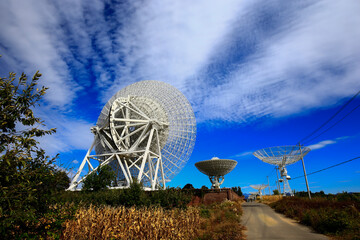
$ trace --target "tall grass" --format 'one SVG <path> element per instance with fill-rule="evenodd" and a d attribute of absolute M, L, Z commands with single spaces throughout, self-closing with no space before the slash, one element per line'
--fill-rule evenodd
<path fill-rule="evenodd" d="M 75 216 L 75 220 L 70 220 L 65 223 L 65 228 L 62 233 L 62 239 L 140 239 L 194 239 L 197 234 L 200 221 L 200 217 L 198 209 L 190 207 L 186 210 L 172 209 L 174 210 L 165 210 L 161 208 L 137 208 L 133 207 L 127 208 L 123 206 L 117 207 L 104 206 L 98 207 L 91 205 L 90 207 L 79 209 Z"/>
<path fill-rule="evenodd" d="M 286 197 L 277 202 L 270 204 L 276 211 L 284 214 L 289 217 L 299 220 L 303 224 L 311 226 L 315 231 L 329 235 L 337 239 L 360 239 L 360 201 L 356 199 L 354 200 L 347 200 L 351 198 L 343 198 L 341 195 L 341 199 L 333 198 L 330 200 L 326 198 L 315 198 L 311 200 L 305 198 L 293 197 Z"/>
<path fill-rule="evenodd" d="M 226 200 L 219 204 L 213 204 L 209 206 L 200 206 L 201 223 L 199 229 L 198 239 L 209 240 L 240 240 L 245 239 L 243 232 L 244 228 L 241 224 L 241 217 L 243 212 L 240 201 L 230 201 Z"/>

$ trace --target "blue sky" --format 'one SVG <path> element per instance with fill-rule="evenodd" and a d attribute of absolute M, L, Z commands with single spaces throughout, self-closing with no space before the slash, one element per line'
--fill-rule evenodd
<path fill-rule="evenodd" d="M 170 186 L 182 186 L 190 182 L 195 186 L 210 185 L 206 176 L 196 170 L 194 163 L 214 156 L 238 160 L 238 165 L 226 178 L 224 186 L 241 186 L 244 192 L 251 192 L 250 184 L 266 183 L 266 176 L 269 175 L 270 185 L 274 186 L 275 174 L 272 166 L 262 162 L 250 154 L 254 151 L 266 147 L 295 144 L 323 123 L 360 89 L 360 2 L 355 0 L 333 1 L 159 1 L 79 1 L 5 0 L 0 2 L 0 55 L 0 75 L 4 76 L 11 71 L 32 75 L 37 70 L 44 74 L 40 83 L 50 88 L 41 107 L 36 110 L 37 114 L 44 119 L 48 127 L 57 127 L 58 133 L 40 140 L 43 148 L 50 154 L 60 153 L 59 163 L 69 168 L 77 168 L 91 143 L 93 137 L 89 129 L 94 125 L 103 106 L 112 95 L 125 86 L 138 81 L 152 79 L 167 82 L 179 89 L 188 98 L 195 112 L 198 130 L 196 143 L 193 153 L 184 169 L 171 181 Z M 356 109 L 349 117 L 321 136 L 305 144 L 313 149 L 305 158 L 306 170 L 310 172 L 359 156 L 360 123 L 360 109 Z M 354 161 L 308 177 L 311 191 L 339 192 L 344 191 L 360 191 L 360 160 Z M 288 167 L 289 175 L 295 177 L 302 174 L 302 165 L 298 162 Z M 303 178 L 290 181 L 291 187 L 299 191 L 306 189 Z M 360 100 L 356 99 L 340 114 L 340 118 L 353 108 L 360 104 Z"/>

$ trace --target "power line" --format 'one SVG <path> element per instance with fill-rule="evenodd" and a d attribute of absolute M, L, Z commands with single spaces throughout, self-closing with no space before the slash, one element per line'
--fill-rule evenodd
<path fill-rule="evenodd" d="M 331 129 L 336 125 L 343 120 L 354 111 L 359 107 L 360 107 L 360 104 L 354 108 L 347 114 L 342 118 L 336 122 L 328 128 L 316 136 L 307 141 L 304 142 L 308 143 L 312 141 L 320 136 L 326 132 Z"/>
<path fill-rule="evenodd" d="M 270 174 L 265 175 L 267 176 L 271 176 L 272 172 L 277 168 L 275 167 L 268 173 Z M 267 182 L 267 178 L 265 177 L 265 178 Z"/>
<path fill-rule="evenodd" d="M 300 142 L 302 142 L 307 139 L 313 135 L 317 132 L 327 124 L 333 119 L 349 104 L 360 94 L 360 91 L 359 91 L 350 99 L 334 114 L 326 121 L 322 124 L 316 129 L 308 135 L 300 140 Z M 310 141 L 305 141 L 308 142 L 309 142 L 314 139 L 321 135 L 331 128 L 339 122 L 341 121 L 339 121 L 331 127 L 321 133 L 316 137 L 311 139 Z M 351 113 L 354 109 L 350 112 Z M 343 119 L 346 117 L 342 118 Z"/>
<path fill-rule="evenodd" d="M 337 166 L 350 162 L 355 160 L 360 159 L 360 156 L 359 156 L 357 157 L 356 157 L 352 159 L 336 164 L 325 168 L 323 169 L 318 170 L 314 172 L 307 174 L 307 176 L 310 175 L 324 171 Z M 292 180 L 304 177 L 304 175 L 300 176 L 298 176 L 291 179 Z"/>

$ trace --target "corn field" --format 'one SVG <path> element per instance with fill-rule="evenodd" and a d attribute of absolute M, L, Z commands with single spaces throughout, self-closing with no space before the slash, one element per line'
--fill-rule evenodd
<path fill-rule="evenodd" d="M 91 206 L 88 208 L 82 208 L 78 210 L 73 220 L 68 220 L 65 224 L 65 228 L 62 233 L 62 239 L 74 239 L 78 240 L 85 239 L 170 239 L 194 239 L 197 234 L 200 219 L 199 210 L 191 207 L 186 210 L 172 209 L 174 210 L 165 210 L 161 208 L 144 208 L 138 209 L 134 207 L 129 208 L 121 207 L 111 207 L 107 206 L 99 207 Z"/>

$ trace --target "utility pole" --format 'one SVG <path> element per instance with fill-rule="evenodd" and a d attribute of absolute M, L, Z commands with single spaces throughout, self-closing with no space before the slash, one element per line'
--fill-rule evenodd
<path fill-rule="evenodd" d="M 302 154 L 301 144 L 299 142 L 299 146 L 300 154 L 302 162 L 303 168 L 305 179 L 307 190 L 309 198 L 310 200 L 311 198 L 311 194 L 309 189 L 308 180 L 307 178 L 305 166 Z"/>
<path fill-rule="evenodd" d="M 269 181 L 269 177 L 267 176 L 268 183 L 269 195 L 270 196 L 271 195 Z"/>

